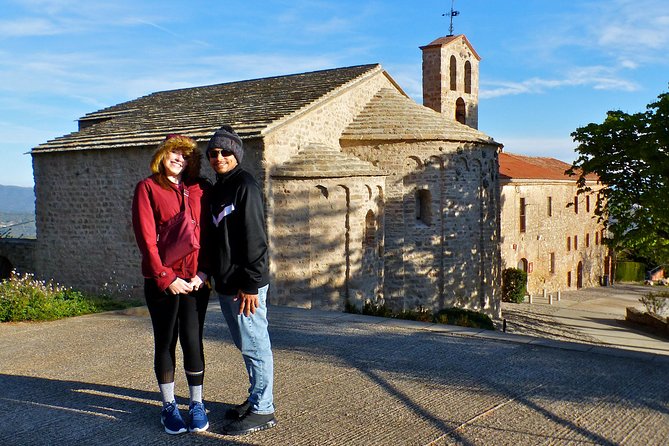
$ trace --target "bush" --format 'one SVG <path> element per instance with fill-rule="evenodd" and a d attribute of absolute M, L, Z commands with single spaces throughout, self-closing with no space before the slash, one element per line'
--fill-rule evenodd
<path fill-rule="evenodd" d="M 0 282 L 0 322 L 51 320 L 109 310 L 126 308 L 135 304 L 131 302 L 122 303 L 105 296 L 87 296 L 80 292 L 49 281 L 37 281 L 32 274 L 18 275 L 13 273 L 10 278 Z"/>
<path fill-rule="evenodd" d="M 615 280 L 618 282 L 640 282 L 644 280 L 645 276 L 645 264 L 638 262 L 625 261 L 616 263 Z"/>
<path fill-rule="evenodd" d="M 381 304 L 377 304 L 370 301 L 366 301 L 362 310 L 362 314 L 383 317 L 393 317 L 393 312 L 384 304 L 386 303 Z"/>
<path fill-rule="evenodd" d="M 383 317 L 417 321 L 456 325 L 467 327 L 495 330 L 492 319 L 488 315 L 471 310 L 456 308 L 451 308 L 443 309 L 433 315 L 430 311 L 420 306 L 415 310 L 406 310 L 396 313 L 391 310 L 383 303 L 375 303 L 367 301 L 362 310 L 362 314 Z M 345 305 L 345 312 L 349 313 L 360 314 L 359 310 L 349 303 Z"/>
<path fill-rule="evenodd" d="M 448 308 L 439 311 L 434 317 L 434 321 L 437 323 L 456 325 L 465 327 L 480 328 L 494 330 L 494 325 L 492 320 L 488 315 L 471 310 L 456 308 Z"/>
<path fill-rule="evenodd" d="M 665 291 L 661 291 L 663 292 L 653 293 L 651 292 L 646 294 L 638 300 L 645 306 L 647 312 L 656 315 L 661 316 L 663 312 L 669 301 L 669 292 Z"/>
<path fill-rule="evenodd" d="M 519 303 L 523 302 L 527 289 L 527 273 L 517 268 L 508 268 L 503 271 L 502 284 L 502 300 L 505 302 L 510 302 Z"/>
<path fill-rule="evenodd" d="M 392 317 L 394 317 L 399 319 L 410 320 L 425 322 L 433 322 L 433 317 L 430 311 L 427 310 L 422 307 L 417 308 L 419 309 L 413 310 L 405 310 Z"/>

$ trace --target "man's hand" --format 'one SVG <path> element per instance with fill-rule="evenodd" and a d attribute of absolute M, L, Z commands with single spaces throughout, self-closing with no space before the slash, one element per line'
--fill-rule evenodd
<path fill-rule="evenodd" d="M 168 287 L 169 292 L 174 295 L 179 294 L 186 294 L 190 293 L 193 289 L 192 284 L 180 278 L 176 278 Z"/>
<path fill-rule="evenodd" d="M 240 290 L 239 290 L 237 294 L 233 300 L 236 301 L 241 299 L 239 314 L 244 313 L 247 318 L 251 314 L 255 314 L 256 309 L 259 305 L 258 294 L 247 294 Z"/>
<path fill-rule="evenodd" d="M 195 291 L 199 290 L 203 286 L 207 279 L 207 275 L 201 272 L 198 272 L 197 275 L 190 279 L 190 283 L 192 287 L 193 291 Z"/>

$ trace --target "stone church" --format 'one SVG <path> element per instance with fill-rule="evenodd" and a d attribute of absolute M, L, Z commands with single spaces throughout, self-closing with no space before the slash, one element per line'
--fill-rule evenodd
<path fill-rule="evenodd" d="M 378 63 L 154 93 L 85 115 L 78 120 L 79 130 L 32 148 L 35 181 L 37 239 L 35 253 L 36 274 L 81 289 L 93 291 L 112 285 L 121 291 L 141 295 L 140 259 L 131 228 L 130 205 L 135 183 L 149 174 L 148 162 L 156 146 L 168 133 L 180 133 L 196 138 L 203 150 L 213 131 L 227 122 L 242 136 L 245 147 L 244 167 L 256 175 L 265 192 L 271 269 L 270 299 L 273 304 L 342 311 L 346 303 L 360 307 L 367 301 L 383 303 L 396 310 L 437 309 L 454 306 L 482 311 L 494 317 L 500 316 L 500 279 L 498 151 L 501 145 L 478 130 L 478 56 L 465 36 L 446 36 L 422 47 L 424 106 L 414 102 Z M 203 162 L 203 173 L 212 176 L 207 163 Z"/>

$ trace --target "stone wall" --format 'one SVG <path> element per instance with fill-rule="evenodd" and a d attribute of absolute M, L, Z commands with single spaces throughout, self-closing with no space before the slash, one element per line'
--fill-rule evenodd
<path fill-rule="evenodd" d="M 467 146 L 449 142 L 428 141 L 424 142 L 399 142 L 357 146 L 346 146 L 344 150 L 370 162 L 388 173 L 385 195 L 384 296 L 387 303 L 398 310 L 413 310 L 420 306 L 433 310 L 455 306 L 483 311 L 497 318 L 500 313 L 497 292 L 500 282 L 499 259 L 499 216 L 498 169 L 495 146 Z"/>
<path fill-rule="evenodd" d="M 34 174 L 36 179 L 36 220 L 37 230 L 36 271 L 41 278 L 52 279 L 69 286 L 91 292 L 100 292 L 106 285 L 111 289 L 138 296 L 142 282 L 139 255 L 132 230 L 131 219 L 131 203 L 135 184 L 149 174 L 149 163 L 154 147 L 97 151 L 76 151 L 53 153 L 42 153 L 33 155 Z"/>
<path fill-rule="evenodd" d="M 382 207 L 384 178 L 380 177 L 349 177 L 321 179 L 273 179 L 271 198 L 273 213 L 272 225 L 269 232 L 272 257 L 273 298 L 277 304 L 332 310 L 343 310 L 347 298 L 350 303 L 361 307 L 365 300 L 374 300 L 382 294 L 383 266 L 383 211 Z"/>
<path fill-rule="evenodd" d="M 605 260 L 607 253 L 607 247 L 601 243 L 603 228 L 594 214 L 596 195 L 579 196 L 578 214 L 573 205 L 576 194 L 576 186 L 575 181 L 514 180 L 513 182 L 505 182 L 501 189 L 502 201 L 502 256 L 504 268 L 517 267 L 525 262 L 528 269 L 528 292 L 535 296 L 559 291 L 599 285 L 605 272 Z M 520 198 L 525 198 L 526 213 L 525 232 L 520 232 Z M 548 202 L 551 197 L 551 214 L 549 217 Z M 582 272 L 579 284 L 579 264 Z M 551 268 L 551 252 L 553 256 L 553 268 Z M 596 192 L 597 186 L 591 185 Z"/>
<path fill-rule="evenodd" d="M 9 277 L 9 273 L 14 270 L 21 274 L 35 271 L 35 257 L 36 239 L 0 238 L 0 280 Z"/>

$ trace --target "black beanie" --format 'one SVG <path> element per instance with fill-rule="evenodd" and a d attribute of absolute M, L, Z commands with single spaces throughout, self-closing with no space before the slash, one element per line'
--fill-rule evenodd
<path fill-rule="evenodd" d="M 222 125 L 214 134 L 210 140 L 207 147 L 207 153 L 211 150 L 216 148 L 232 152 L 238 163 L 241 164 L 243 158 L 244 152 L 242 141 L 230 125 Z"/>

